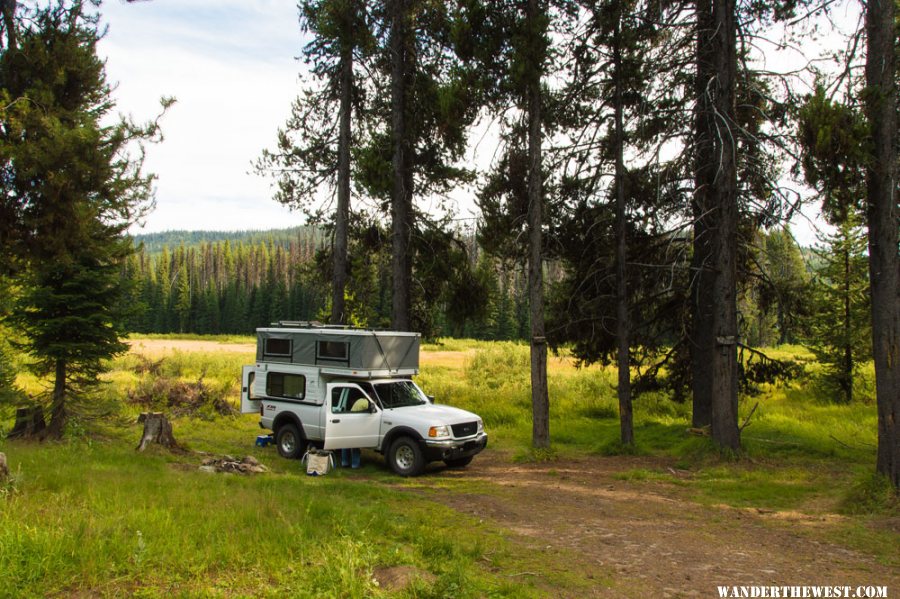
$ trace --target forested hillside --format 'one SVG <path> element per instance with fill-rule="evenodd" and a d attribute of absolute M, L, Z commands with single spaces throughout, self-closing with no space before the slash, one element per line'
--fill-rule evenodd
<path fill-rule="evenodd" d="M 130 283 L 126 304 L 131 331 L 145 333 L 252 334 L 256 328 L 281 320 L 328 320 L 329 283 L 323 262 L 328 254 L 328 238 L 326 232 L 313 226 L 296 228 L 251 232 L 177 231 L 134 236 L 136 252 L 127 261 L 125 277 Z M 504 267 L 478 251 L 475 238 L 469 235 L 466 244 L 474 263 L 473 269 L 487 292 L 486 304 L 474 316 L 462 317 L 442 297 L 428 305 L 430 329 L 424 332 L 428 335 L 454 335 L 485 339 L 507 340 L 524 338 L 528 327 L 527 303 L 522 272 L 512 267 Z M 353 279 L 354 289 L 361 289 L 365 295 L 348 298 L 354 310 L 354 325 L 381 328 L 390 325 L 390 288 L 387 256 L 382 253 L 373 260 L 366 271 L 367 281 Z"/>
<path fill-rule="evenodd" d="M 314 247 L 321 243 L 323 236 L 321 230 L 315 227 L 303 226 L 282 229 L 237 231 L 189 230 L 173 230 L 155 233 L 138 234 L 133 236 L 134 243 L 136 248 L 142 248 L 150 256 L 155 256 L 161 253 L 165 247 L 171 250 L 182 245 L 188 248 L 212 243 L 229 241 L 232 246 L 242 243 L 252 245 L 262 243 L 286 246 L 299 240 L 310 243 Z"/>

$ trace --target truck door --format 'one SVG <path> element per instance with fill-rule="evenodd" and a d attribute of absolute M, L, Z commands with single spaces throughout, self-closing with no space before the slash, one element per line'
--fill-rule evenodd
<path fill-rule="evenodd" d="M 241 413 L 258 413 L 260 409 L 260 401 L 253 398 L 253 384 L 255 379 L 256 373 L 253 366 L 243 366 L 242 371 L 241 396 Z"/>
<path fill-rule="evenodd" d="M 356 448 L 372 448 L 378 446 L 381 417 L 381 413 L 375 404 L 358 385 L 350 383 L 328 383 L 325 406 L 326 414 L 324 449 Z"/>

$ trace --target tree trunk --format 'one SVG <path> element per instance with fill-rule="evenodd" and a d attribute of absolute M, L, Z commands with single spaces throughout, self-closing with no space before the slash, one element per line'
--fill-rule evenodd
<path fill-rule="evenodd" d="M 409 138 L 408 115 L 409 90 L 414 58 L 414 42 L 410 25 L 408 0 L 391 0 L 391 25 L 389 45 L 392 59 L 391 82 L 391 98 L 393 149 L 392 166 L 393 174 L 392 203 L 392 329 L 403 331 L 410 330 L 410 309 L 411 263 L 409 257 L 412 222 L 412 202 L 413 184 L 411 146 Z"/>
<path fill-rule="evenodd" d="M 897 102 L 895 51 L 895 0 L 869 0 L 866 4 L 867 57 L 865 70 L 867 87 L 865 106 L 871 133 L 873 154 L 867 168 L 867 190 L 873 349 L 875 368 L 878 417 L 878 441 L 876 470 L 888 477 L 896 488 L 900 488 L 900 371 L 900 288 L 897 283 L 900 260 L 898 253 L 898 210 L 896 162 L 897 132 L 896 110 Z"/>
<path fill-rule="evenodd" d="M 529 293 L 531 329 L 531 376 L 533 420 L 533 448 L 547 448 L 550 444 L 549 415 L 549 396 L 547 380 L 547 349 L 544 319 L 542 230 L 542 140 L 541 91 L 540 87 L 542 66 L 542 61 L 535 60 L 530 66 L 533 70 L 527 84 L 528 154 L 528 184 L 529 262 Z M 538 0 L 528 0 L 526 17 L 532 38 L 527 41 L 535 48 L 540 44 L 537 21 L 541 11 Z"/>
<path fill-rule="evenodd" d="M 738 415 L 736 272 L 737 238 L 737 184 L 735 106 L 736 70 L 736 29 L 734 0 L 711 0 L 708 13 L 702 14 L 700 9 L 703 2 L 698 2 L 698 20 L 700 27 L 698 38 L 698 73 L 704 86 L 699 101 L 701 134 L 698 141 L 715 157 L 713 163 L 702 169 L 699 181 L 708 192 L 707 228 L 711 252 L 712 280 L 712 337 L 700 335 L 705 344 L 700 353 L 711 358 L 711 378 L 708 390 L 711 401 L 711 434 L 714 442 L 722 448 L 738 450 L 740 446 Z M 711 67 L 706 78 L 706 66 Z"/>
<path fill-rule="evenodd" d="M 0 483 L 4 483 L 9 476 L 9 469 L 6 455 L 7 454 L 0 452 Z"/>
<path fill-rule="evenodd" d="M 36 405 L 23 408 L 18 408 L 16 411 L 15 422 L 13 428 L 7 436 L 8 439 L 41 437 L 46 427 L 42 406 Z"/>
<path fill-rule="evenodd" d="M 348 272 L 348 229 L 350 202 L 350 153 L 351 135 L 353 67 L 352 60 L 353 45 L 344 41 L 346 47 L 342 48 L 340 71 L 340 122 L 338 152 L 337 208 L 335 216 L 335 227 L 333 251 L 333 279 L 331 324 L 346 324 L 347 318 L 345 311 L 345 291 Z"/>
<path fill-rule="evenodd" d="M 783 299 L 780 295 L 777 302 L 776 310 L 777 310 L 776 314 L 779 331 L 779 339 L 778 343 L 781 345 L 788 343 L 789 341 L 786 328 L 786 320 Z"/>
<path fill-rule="evenodd" d="M 623 115 L 623 105 L 621 81 L 622 77 L 622 65 L 620 39 L 621 12 L 617 18 L 614 35 L 615 42 L 614 50 L 615 142 L 616 246 L 617 320 L 617 344 L 618 392 L 621 441 L 623 445 L 629 446 L 634 444 L 630 373 L 629 339 L 630 331 L 627 285 L 627 260 L 626 211 Z"/>
<path fill-rule="evenodd" d="M 64 432 L 66 421 L 68 416 L 66 408 L 67 392 L 67 367 L 65 359 L 57 359 L 55 369 L 55 378 L 54 387 L 51 398 L 50 415 L 50 422 L 44 434 L 45 437 L 56 438 L 61 438 Z"/>
<path fill-rule="evenodd" d="M 848 239 L 845 243 L 843 250 L 844 267 L 843 288 L 843 334 L 844 352 L 840 382 L 846 403 L 852 403 L 853 369 L 853 353 L 852 348 L 853 342 L 851 302 L 851 273 L 850 256 L 851 252 Z"/>
<path fill-rule="evenodd" d="M 144 424 L 143 434 L 140 442 L 136 449 L 138 451 L 143 451 L 152 443 L 159 444 L 168 449 L 177 450 L 181 450 L 181 447 L 174 438 L 172 426 L 165 415 L 161 413 L 149 412 L 140 414 L 138 422 Z"/>
<path fill-rule="evenodd" d="M 17 6 L 17 0 L 0 0 L 0 11 L 2 11 L 2 16 L 3 24 L 6 30 L 7 42 L 7 48 L 13 51 L 17 49 L 17 35 L 15 23 L 15 14 Z"/>

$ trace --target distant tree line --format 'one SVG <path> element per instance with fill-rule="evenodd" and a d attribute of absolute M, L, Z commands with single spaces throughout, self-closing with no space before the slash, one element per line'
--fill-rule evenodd
<path fill-rule="evenodd" d="M 147 244 L 160 238 L 160 233 L 135 238 L 137 249 L 124 263 L 123 274 L 128 290 L 122 309 L 127 315 L 130 330 L 143 333 L 254 334 L 255 329 L 282 320 L 328 321 L 329 282 L 327 278 L 328 252 L 321 229 L 305 227 L 268 232 L 240 233 L 191 232 L 182 236 L 173 231 L 163 235 L 167 242 L 176 242 L 174 246 Z M 528 325 L 527 301 L 523 272 L 514 268 L 505 268 L 475 247 L 474 236 L 462 236 L 472 246 L 467 255 L 478 256 L 470 271 L 484 291 L 484 302 L 474 311 L 460 308 L 458 296 L 438 294 L 427 306 L 428 315 L 419 319 L 430 324 L 423 332 L 427 337 L 452 336 L 496 340 L 525 339 Z M 376 328 L 389 328 L 391 312 L 387 253 L 385 247 L 380 255 L 365 254 L 371 261 L 366 281 L 360 281 L 363 268 L 356 268 L 352 291 L 346 299 L 352 325 Z M 220 236 L 221 242 L 200 241 Z"/>

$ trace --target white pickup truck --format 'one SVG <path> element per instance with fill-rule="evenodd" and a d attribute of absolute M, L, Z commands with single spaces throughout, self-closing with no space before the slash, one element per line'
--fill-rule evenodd
<path fill-rule="evenodd" d="M 488 443 L 482 420 L 473 413 L 446 405 L 435 404 L 411 379 L 418 371 L 419 334 L 377 331 L 283 322 L 276 326 L 258 329 L 257 360 L 255 365 L 243 367 L 241 399 L 243 413 L 260 413 L 260 427 L 273 431 L 279 454 L 287 458 L 300 458 L 310 444 L 328 449 L 353 448 L 372 448 L 385 455 L 388 465 L 401 477 L 421 474 L 428 462 L 441 460 L 451 467 L 465 467 Z"/>

